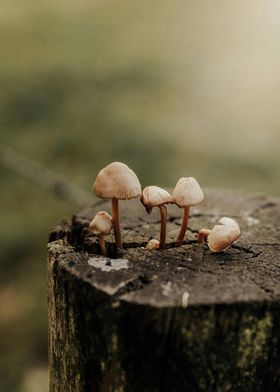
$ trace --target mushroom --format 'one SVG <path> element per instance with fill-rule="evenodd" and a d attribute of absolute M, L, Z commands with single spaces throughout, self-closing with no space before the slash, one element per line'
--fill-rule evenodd
<path fill-rule="evenodd" d="M 112 228 L 112 218 L 107 212 L 103 211 L 98 211 L 95 216 L 90 223 L 89 227 L 93 234 L 98 236 L 99 238 L 99 242 L 102 254 L 106 257 L 106 249 L 105 240 L 104 238 L 106 234 L 109 234 Z"/>
<path fill-rule="evenodd" d="M 165 204 L 173 203 L 173 197 L 164 189 L 157 186 L 147 186 L 143 191 L 141 197 L 141 203 L 145 206 L 147 213 L 151 213 L 153 207 L 159 207 L 160 211 L 161 219 L 160 240 L 159 245 L 159 249 L 163 249 L 165 245 L 166 235 L 167 208 Z"/>
<path fill-rule="evenodd" d="M 174 189 L 173 194 L 173 200 L 176 205 L 181 208 L 184 208 L 184 212 L 183 219 L 181 227 L 176 243 L 176 247 L 181 246 L 187 229 L 188 224 L 189 214 L 190 207 L 194 206 L 198 204 L 204 200 L 204 195 L 202 190 L 198 182 L 195 178 L 191 177 L 181 177 L 178 181 Z"/>
<path fill-rule="evenodd" d="M 122 248 L 122 244 L 120 228 L 118 200 L 126 200 L 139 197 L 141 194 L 141 185 L 135 173 L 126 165 L 120 162 L 113 162 L 101 170 L 97 176 L 93 188 L 93 192 L 99 197 L 105 199 L 111 199 L 112 205 L 112 217 L 114 229 L 114 233 L 116 245 L 118 248 Z"/>
<path fill-rule="evenodd" d="M 155 239 L 151 239 L 146 246 L 146 249 L 150 250 L 154 250 L 159 248 L 160 246 L 160 245 L 159 241 Z"/>
<path fill-rule="evenodd" d="M 212 230 L 204 229 L 200 229 L 198 237 L 198 242 L 201 243 L 205 237 L 209 237 L 207 239 L 208 245 L 211 251 L 216 252 L 220 252 L 226 249 L 239 238 L 240 234 L 240 229 L 238 223 L 234 220 L 230 218 L 224 217 L 219 220 L 219 224 L 214 226 Z"/>

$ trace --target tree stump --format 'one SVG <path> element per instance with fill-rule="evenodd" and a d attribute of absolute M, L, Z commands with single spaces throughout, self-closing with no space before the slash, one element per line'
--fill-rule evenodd
<path fill-rule="evenodd" d="M 150 251 L 143 248 L 150 239 L 159 237 L 159 213 L 157 208 L 149 216 L 138 200 L 121 202 L 120 212 L 124 249 L 116 251 L 112 234 L 106 238 L 110 255 L 107 259 L 101 256 L 97 239 L 88 232 L 89 222 L 98 210 L 110 211 L 110 203 L 101 202 L 73 216 L 71 223 L 64 221 L 53 230 L 50 236 L 48 274 L 50 388 L 51 392 L 77 392 L 234 391 L 280 391 L 280 385 L 280 200 L 259 194 L 250 194 L 241 192 L 209 189 L 206 193 L 205 201 L 191 210 L 188 233 L 182 247 L 174 248 L 175 238 L 180 226 L 183 211 L 175 206 L 169 206 L 167 249 Z M 239 222 L 242 233 L 239 241 L 224 253 L 217 254 L 211 253 L 205 244 L 197 245 L 196 239 L 198 230 L 203 227 L 212 228 L 222 216 L 231 216 Z"/>

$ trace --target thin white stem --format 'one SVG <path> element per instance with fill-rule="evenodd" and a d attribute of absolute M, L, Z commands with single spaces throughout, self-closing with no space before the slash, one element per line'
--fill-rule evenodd
<path fill-rule="evenodd" d="M 101 234 L 99 237 L 99 243 L 102 255 L 103 254 L 106 258 L 107 254 L 106 246 L 105 242 L 105 238 L 104 234 Z"/>
<path fill-rule="evenodd" d="M 121 248 L 123 247 L 122 244 L 121 235 L 119 218 L 119 214 L 118 199 L 114 198 L 112 200 L 112 218 L 114 229 L 114 233 L 116 246 L 117 248 Z"/>
<path fill-rule="evenodd" d="M 160 205 L 162 206 L 159 206 L 161 217 L 161 222 L 160 239 L 159 248 L 162 249 L 164 249 L 166 240 L 166 230 L 167 212 L 167 207 L 164 205 Z"/>
<path fill-rule="evenodd" d="M 178 236 L 175 247 L 179 247 L 181 246 L 185 236 L 186 232 L 188 226 L 189 214 L 190 207 L 185 207 L 184 210 L 183 220 L 182 223 L 179 235 Z"/>

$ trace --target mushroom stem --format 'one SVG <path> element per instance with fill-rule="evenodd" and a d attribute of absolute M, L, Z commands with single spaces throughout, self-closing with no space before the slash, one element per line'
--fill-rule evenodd
<path fill-rule="evenodd" d="M 160 237 L 159 249 L 164 249 L 165 245 L 166 237 L 166 230 L 167 212 L 167 207 L 164 205 L 160 205 L 162 206 L 159 206 L 161 218 L 161 222 Z"/>
<path fill-rule="evenodd" d="M 105 238 L 104 234 L 101 234 L 99 237 L 99 243 L 101 251 L 101 253 L 105 256 L 107 256 L 107 254 L 105 242 Z"/>
<path fill-rule="evenodd" d="M 206 237 L 210 234 L 211 230 L 207 229 L 202 228 L 204 229 L 199 230 L 198 235 L 198 243 L 202 243 L 205 238 Z"/>
<path fill-rule="evenodd" d="M 175 247 L 179 247 L 181 246 L 184 239 L 188 224 L 189 217 L 189 213 L 190 207 L 188 206 L 186 207 L 184 207 L 184 212 L 183 219 L 179 235 L 178 236 Z"/>
<path fill-rule="evenodd" d="M 120 227 L 119 216 L 119 212 L 118 199 L 114 198 L 112 200 L 112 218 L 114 229 L 114 233 L 116 246 L 117 248 L 121 248 L 123 247 L 122 244 Z"/>

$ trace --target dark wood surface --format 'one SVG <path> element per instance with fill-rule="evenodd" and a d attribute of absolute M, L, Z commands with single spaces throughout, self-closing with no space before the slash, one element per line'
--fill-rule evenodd
<path fill-rule="evenodd" d="M 216 391 L 273 391 L 280 390 L 280 350 L 279 346 L 280 316 L 280 204 L 279 199 L 236 191 L 210 190 L 205 191 L 205 201 L 190 211 L 189 229 L 182 248 L 174 247 L 183 211 L 175 206 L 169 206 L 167 249 L 150 251 L 144 248 L 150 238 L 159 238 L 159 210 L 155 208 L 150 216 L 138 200 L 119 202 L 124 249 L 116 251 L 112 234 L 106 238 L 110 255 L 106 260 L 101 256 L 97 239 L 89 233 L 88 224 L 98 210 L 110 211 L 110 203 L 102 201 L 74 215 L 71 222 L 64 221 L 51 232 L 49 248 L 49 302 L 51 391 Z M 225 252 L 220 254 L 211 253 L 205 244 L 198 247 L 196 240 L 198 230 L 203 227 L 211 229 L 223 215 L 237 220 L 241 228 L 241 236 L 237 243 Z"/>

